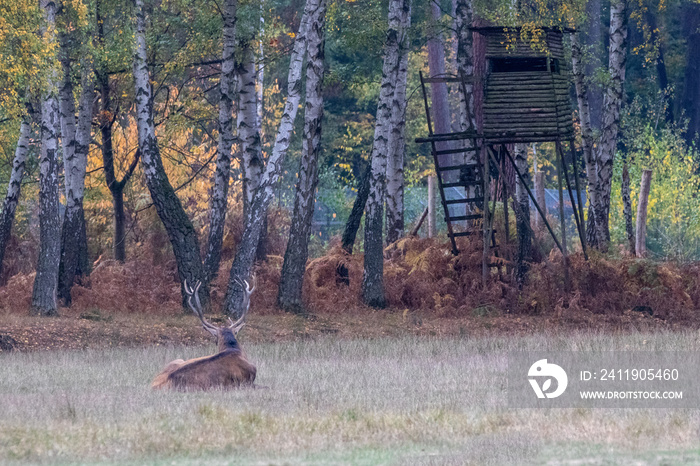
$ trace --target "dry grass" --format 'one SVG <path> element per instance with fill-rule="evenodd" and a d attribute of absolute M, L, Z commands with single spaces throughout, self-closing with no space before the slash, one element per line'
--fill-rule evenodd
<path fill-rule="evenodd" d="M 688 332 L 620 335 L 588 334 L 561 335 L 544 333 L 528 337 L 475 339 L 412 337 L 346 340 L 331 338 L 245 345 L 250 358 L 258 367 L 258 383 L 270 389 L 199 393 L 152 392 L 148 386 L 152 377 L 172 358 L 197 356 L 212 349 L 201 347 L 159 347 L 0 354 L 0 463 L 269 464 L 563 464 L 633 464 L 698 464 L 700 460 L 700 415 L 694 410 L 514 410 L 504 407 L 505 351 L 513 349 L 617 349 L 642 347 L 684 350 L 700 350 L 700 334 Z"/>

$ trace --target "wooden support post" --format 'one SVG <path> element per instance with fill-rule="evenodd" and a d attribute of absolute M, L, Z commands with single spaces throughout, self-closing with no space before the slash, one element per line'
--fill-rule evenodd
<path fill-rule="evenodd" d="M 535 173 L 535 189 L 536 199 L 542 209 L 545 216 L 547 212 L 545 192 L 544 172 L 540 170 Z M 543 223 L 541 218 L 539 215 L 535 215 L 535 224 L 537 229 L 542 228 Z"/>
<path fill-rule="evenodd" d="M 490 147 L 482 147 L 482 152 L 481 156 L 483 175 L 483 219 L 482 223 L 483 229 L 483 246 L 482 269 L 482 279 L 484 288 L 487 284 L 490 273 L 489 261 L 490 257 L 490 249 L 489 244 L 491 240 L 490 218 L 489 207 L 490 181 L 489 159 L 487 153 L 490 149 Z"/>
<path fill-rule="evenodd" d="M 561 242 L 564 266 L 564 275 L 565 289 L 568 293 L 570 289 L 570 284 L 568 258 L 566 236 L 566 223 L 564 213 L 564 202 L 562 178 L 563 166 L 563 155 L 560 149 L 561 147 L 560 143 L 558 140 L 556 144 L 557 149 L 556 151 L 558 156 L 557 167 L 558 196 L 559 198 L 559 211 L 561 230 Z"/>
<path fill-rule="evenodd" d="M 509 220 L 508 195 L 508 191 L 507 180 L 505 176 L 505 156 L 501 154 L 501 150 L 499 149 L 500 158 L 499 161 L 500 163 L 499 176 L 502 180 L 502 199 L 503 203 L 504 225 L 504 244 L 507 245 L 509 244 L 510 231 Z"/>
<path fill-rule="evenodd" d="M 652 170 L 644 169 L 642 175 L 636 222 L 636 230 L 635 247 L 637 257 L 644 257 L 646 252 L 646 229 L 647 211 L 651 180 Z"/>
<path fill-rule="evenodd" d="M 435 236 L 436 230 L 436 214 L 435 209 L 436 205 L 435 200 L 435 175 L 430 175 L 428 178 L 428 237 L 431 238 Z"/>
<path fill-rule="evenodd" d="M 560 155 L 560 159 L 570 200 L 574 211 L 574 216 L 577 229 L 581 243 L 583 253 L 586 260 L 588 259 L 585 240 L 585 224 L 580 219 L 579 214 L 579 210 L 581 207 L 580 193 L 578 193 L 578 203 L 575 202 L 570 183 L 566 161 L 564 157 L 563 149 L 559 141 L 557 141 L 557 150 Z"/>

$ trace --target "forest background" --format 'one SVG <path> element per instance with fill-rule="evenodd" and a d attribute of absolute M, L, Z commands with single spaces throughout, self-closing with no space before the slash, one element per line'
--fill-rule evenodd
<path fill-rule="evenodd" d="M 628 251 L 622 188 L 623 164 L 629 173 L 633 212 L 643 169 L 653 169 L 648 218 L 648 256 L 686 267 L 700 257 L 700 226 L 698 190 L 698 130 L 700 126 L 700 3 L 689 0 L 661 1 L 629 0 L 628 51 L 625 89 L 610 205 L 611 250 L 605 260 L 624 257 Z M 139 161 L 133 64 L 135 17 L 133 2 L 119 0 L 63 1 L 57 27 L 76 42 L 63 47 L 77 61 L 86 56 L 94 62 L 99 98 L 95 99 L 85 181 L 84 205 L 89 259 L 92 268 L 125 267 L 115 263 L 115 198 L 107 183 L 110 176 L 123 181 L 124 258 L 134 281 L 150 275 L 174 278 L 165 291 L 177 294 L 174 254 L 154 205 Z M 223 24 L 220 3 L 177 0 L 146 3 L 149 20 L 146 34 L 156 134 L 166 173 L 201 240 L 210 233 L 210 205 L 218 141 L 217 119 Z M 388 2 L 365 0 L 335 0 L 327 4 L 323 90 L 324 113 L 319 156 L 319 183 L 316 198 L 332 228 L 310 236 L 310 258 L 320 260 L 315 267 L 327 267 L 323 257 L 334 257 L 336 238 L 348 217 L 371 153 L 380 91 Z M 42 11 L 36 1 L 3 2 L 0 8 L 0 173 L 0 194 L 6 194 L 25 106 L 44 90 L 62 49 L 36 32 L 43 29 Z M 237 12 L 237 57 L 252 52 L 255 63 L 263 160 L 270 157 L 287 96 L 287 73 L 305 2 L 295 1 L 240 1 Z M 411 15 L 405 130 L 406 231 L 424 210 L 427 178 L 434 170 L 428 146 L 412 142 L 427 132 L 417 73 L 428 70 L 428 41 L 440 37 L 448 64 L 454 59 L 454 4 L 440 0 L 440 15 L 435 19 L 432 2 L 414 2 Z M 20 199 L 0 278 L 10 296 L 25 296 L 39 256 L 40 137 L 37 124 L 33 122 Z M 611 5 L 601 0 L 589 2 L 558 2 L 555 6 L 533 3 L 533 10 L 550 12 L 544 23 L 574 26 L 586 37 L 594 37 L 585 50 L 588 86 L 601 100 L 590 108 L 594 131 L 603 119 L 602 93 L 611 78 L 606 68 Z M 285 249 L 302 149 L 303 119 L 298 118 L 275 192 L 274 205 L 268 210 L 267 237 L 259 254 L 262 279 L 276 285 Z M 239 145 L 234 145 L 221 270 L 225 280 L 244 230 L 244 189 Z M 397 279 L 406 282 L 390 304 L 426 306 L 426 299 L 406 297 L 407 276 L 415 270 L 428 273 L 435 284 L 442 279 L 450 261 L 441 257 L 438 241 L 427 247 L 438 259 L 404 257 Z M 473 11 L 484 19 L 508 25 L 519 19 L 510 2 L 475 2 Z M 539 168 L 545 172 L 546 187 L 555 188 L 554 148 L 542 143 L 536 149 Z M 106 170 L 101 129 L 109 122 L 112 131 L 114 174 Z M 355 277 L 361 274 L 360 258 L 349 259 Z M 446 306 L 428 291 L 428 307 Z M 225 285 L 214 283 L 213 299 L 220 299 Z M 61 202 L 65 206 L 64 176 L 60 175 Z M 74 75 L 76 98 L 81 90 L 79 73 Z M 482 296 L 469 305 L 474 309 L 483 304 Z M 545 239 L 541 239 L 544 256 L 550 253 Z M 360 232 L 356 252 L 364 251 Z M 624 273 L 634 276 L 622 260 Z M 441 293 L 461 301 L 456 293 Z"/>

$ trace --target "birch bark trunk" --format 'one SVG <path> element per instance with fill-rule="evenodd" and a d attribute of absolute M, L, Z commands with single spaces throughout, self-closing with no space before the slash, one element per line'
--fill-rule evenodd
<path fill-rule="evenodd" d="M 375 132 L 371 159 L 372 167 L 370 178 L 370 190 L 366 206 L 365 221 L 365 239 L 364 272 L 362 284 L 362 295 L 364 303 L 373 307 L 381 308 L 386 306 L 383 281 L 383 205 L 385 200 L 387 163 L 389 147 L 392 101 L 395 91 L 400 59 L 400 48 L 405 32 L 402 27 L 404 15 L 410 13 L 410 0 L 390 0 L 388 18 L 389 24 L 384 47 L 384 59 L 380 95 L 375 121 Z"/>
<path fill-rule="evenodd" d="M 21 183 L 25 172 L 25 168 L 27 157 L 29 150 L 29 140 L 31 132 L 31 126 L 26 118 L 21 123 L 20 128 L 20 132 L 13 160 L 12 169 L 3 205 L 2 213 L 0 215 L 0 275 L 2 272 L 3 261 L 7 243 L 10 237 L 15 214 L 21 191 Z"/>
<path fill-rule="evenodd" d="M 210 226 L 204 265 L 206 284 L 215 278 L 219 270 L 227 206 L 232 148 L 234 142 L 233 123 L 233 104 L 236 93 L 235 54 L 236 46 L 236 20 L 237 0 L 225 0 L 223 7 L 223 37 L 222 58 L 220 80 L 220 93 L 218 127 L 219 131 L 216 164 L 210 210 Z"/>
<path fill-rule="evenodd" d="M 58 160 L 59 111 L 57 98 L 59 82 L 57 64 L 52 63 L 53 70 L 49 74 L 45 93 L 42 99 L 42 116 L 41 131 L 42 145 L 39 163 L 40 167 L 40 249 L 36 275 L 33 287 L 31 310 L 33 314 L 44 316 L 58 316 L 56 297 L 60 256 L 60 234 Z M 51 44 L 56 44 L 56 3 L 52 0 L 42 0 L 41 4 L 45 23 L 43 34 L 45 41 Z"/>
<path fill-rule="evenodd" d="M 600 200 L 599 198 L 600 209 L 596 209 L 596 229 L 599 248 L 603 251 L 607 251 L 610 239 L 609 224 L 610 195 L 612 182 L 613 162 L 617 143 L 620 119 L 620 113 L 623 102 L 627 48 L 627 7 L 626 0 L 613 0 L 610 12 L 610 32 L 609 63 L 610 83 L 605 94 L 603 107 L 605 111 L 603 119 L 601 138 L 598 147 L 597 163 Z"/>
<path fill-rule="evenodd" d="M 64 178 L 66 205 L 62 228 L 61 249 L 57 295 L 66 307 L 71 305 L 71 289 L 77 277 L 88 275 L 90 266 L 88 257 L 85 219 L 83 203 L 88 152 L 91 139 L 91 126 L 93 113 L 94 85 L 92 66 L 88 59 L 82 62 L 81 90 L 79 101 L 77 125 L 72 80 L 72 60 L 68 55 L 69 51 L 65 49 L 62 63 L 64 75 L 59 100 L 64 169 Z"/>
<path fill-rule="evenodd" d="M 259 185 L 264 166 L 262 158 L 260 134 L 257 124 L 257 105 L 256 74 L 254 54 L 251 42 L 252 38 L 242 38 L 239 42 L 239 51 L 241 58 L 236 64 L 236 73 L 240 86 L 238 116 L 238 133 L 241 143 L 244 197 L 244 217 L 248 220 L 255 191 Z"/>
<path fill-rule="evenodd" d="M 582 139 L 582 148 L 587 177 L 589 204 L 586 237 L 587 243 L 592 247 L 598 247 L 595 210 L 600 208 L 598 203 L 600 198 L 599 191 L 596 155 L 593 149 L 594 144 L 590 112 L 588 87 L 585 81 L 585 72 L 582 60 L 583 55 L 577 34 L 571 34 L 572 54 L 573 74 L 577 98 Z"/>
<path fill-rule="evenodd" d="M 307 0 L 305 8 L 290 58 L 290 65 L 288 77 L 288 93 L 273 149 L 261 178 L 259 187 L 255 192 L 250 208 L 250 213 L 247 217 L 247 222 L 244 232 L 231 268 L 228 286 L 224 304 L 224 313 L 230 315 L 239 315 L 242 310 L 244 291 L 238 278 L 246 278 L 250 276 L 256 250 L 264 221 L 264 216 L 270 201 L 274 194 L 274 188 L 280 174 L 285 157 L 289 147 L 301 96 L 301 79 L 302 65 L 306 48 L 306 36 L 311 15 L 318 9 L 320 0 Z"/>
<path fill-rule="evenodd" d="M 303 314 L 302 289 L 308 254 L 308 245 L 314 209 L 315 192 L 318 180 L 318 166 L 322 129 L 323 107 L 322 85 L 325 71 L 324 66 L 325 24 L 326 0 L 320 0 L 319 6 L 311 18 L 307 39 L 306 98 L 304 133 L 301 158 L 292 219 L 287 247 L 282 268 L 278 296 L 278 305 L 284 310 Z"/>
<path fill-rule="evenodd" d="M 646 254 L 646 233 L 647 211 L 652 173 L 653 170 L 645 169 L 642 174 L 636 222 L 636 238 L 635 251 L 637 257 L 644 257 Z"/>
<path fill-rule="evenodd" d="M 151 83 L 147 60 L 147 50 L 145 33 L 146 21 L 143 0 L 136 0 L 136 45 L 133 66 L 136 102 L 138 134 L 142 166 L 148 188 L 157 211 L 169 237 L 175 257 L 180 281 L 183 307 L 186 305 L 187 297 L 183 286 L 185 279 L 191 285 L 205 278 L 197 236 L 192 224 L 165 173 L 155 132 Z M 209 285 L 204 281 L 199 293 L 205 307 L 209 306 Z"/>
<path fill-rule="evenodd" d="M 403 235 L 404 229 L 404 171 L 406 109 L 407 105 L 406 96 L 409 51 L 410 47 L 408 32 L 411 22 L 410 1 L 408 11 L 403 14 L 401 27 L 404 32 L 402 40 L 399 45 L 399 61 L 397 73 L 396 86 L 391 105 L 391 125 L 389 137 L 389 150 L 387 166 L 386 219 L 387 223 L 386 234 L 386 243 L 390 244 L 396 241 Z"/>

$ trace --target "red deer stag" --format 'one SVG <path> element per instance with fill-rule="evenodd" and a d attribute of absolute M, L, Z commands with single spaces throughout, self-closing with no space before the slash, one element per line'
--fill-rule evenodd
<path fill-rule="evenodd" d="M 256 376 L 256 368 L 247 359 L 236 338 L 237 334 L 245 324 L 245 320 L 250 304 L 250 297 L 255 288 L 255 284 L 251 289 L 247 281 L 240 282 L 245 291 L 244 304 L 244 311 L 240 318 L 235 322 L 229 319 L 230 326 L 218 327 L 208 322 L 204 317 L 198 294 L 201 282 L 197 282 L 194 289 L 188 287 L 186 280 L 184 284 L 185 292 L 189 295 L 188 304 L 201 321 L 203 328 L 215 337 L 218 347 L 218 352 L 212 355 L 185 361 L 180 359 L 170 362 L 161 373 L 156 376 L 152 384 L 153 389 L 204 390 L 212 388 L 233 388 L 243 386 L 252 387 Z"/>

